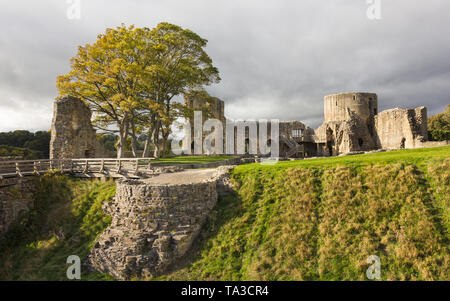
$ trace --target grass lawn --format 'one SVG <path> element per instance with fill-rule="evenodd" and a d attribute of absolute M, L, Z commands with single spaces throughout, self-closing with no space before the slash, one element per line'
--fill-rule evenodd
<path fill-rule="evenodd" d="M 337 157 L 333 157 L 310 159 L 291 161 L 283 161 L 279 162 L 274 165 L 248 164 L 237 167 L 238 171 L 245 171 L 257 168 L 277 168 L 300 167 L 309 167 L 332 166 L 342 165 L 353 166 L 379 164 L 399 163 L 412 164 L 419 166 L 426 164 L 431 161 L 450 158 L 450 146 L 443 146 L 445 147 L 426 148 L 402 150 L 356 155 Z"/>
<path fill-rule="evenodd" d="M 229 159 L 235 158 L 235 156 L 177 156 L 175 157 L 160 158 L 153 160 L 152 159 L 152 163 L 160 163 L 181 164 L 189 164 L 208 163 L 221 161 Z"/>
<path fill-rule="evenodd" d="M 186 266 L 157 279 L 186 280 L 367 280 L 366 271 L 369 266 L 366 261 L 370 255 L 378 255 L 381 261 L 381 280 L 450 280 L 450 231 L 450 147 L 435 148 L 406 150 L 360 155 L 283 162 L 273 165 L 250 164 L 237 166 L 232 172 L 232 181 L 235 185 L 235 194 L 220 198 L 201 234 L 199 240 L 195 245 L 198 249 Z"/>
<path fill-rule="evenodd" d="M 280 162 L 274 165 L 249 164 L 237 166 L 230 174 L 236 193 L 220 197 L 203 228 L 185 265 L 155 280 L 366 280 L 367 258 L 371 255 L 379 255 L 381 262 L 381 280 L 450 280 L 450 146 L 436 148 L 405 150 L 360 155 Z M 102 211 L 102 204 L 113 200 L 116 188 L 114 180 L 105 182 L 74 179 L 65 175 L 47 174 L 37 179 L 34 209 L 14 223 L 0 244 L 0 280 L 66 280 L 67 254 L 77 254 L 83 260 L 112 219 Z M 159 159 L 162 163 L 197 163 L 214 162 L 232 158 L 231 156 L 185 156 Z M 82 280 L 111 280 L 110 275 L 82 270 Z"/>

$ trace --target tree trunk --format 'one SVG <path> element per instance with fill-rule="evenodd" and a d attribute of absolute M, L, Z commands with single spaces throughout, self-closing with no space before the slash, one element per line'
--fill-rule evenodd
<path fill-rule="evenodd" d="M 160 156 L 160 148 L 158 144 L 157 144 L 155 145 L 154 146 L 154 152 L 153 157 L 155 158 L 159 158 Z"/>
<path fill-rule="evenodd" d="M 119 130 L 119 140 L 117 144 L 117 158 L 123 158 L 125 154 L 124 151 L 126 141 L 128 134 L 128 123 L 126 113 L 122 122 L 118 124 Z"/>
<path fill-rule="evenodd" d="M 136 136 L 133 135 L 132 138 L 131 145 L 132 153 L 134 158 L 137 158 L 137 151 L 136 146 L 137 142 L 136 144 L 137 139 Z"/>
<path fill-rule="evenodd" d="M 124 156 L 124 147 L 123 136 L 121 133 L 119 136 L 119 140 L 117 144 L 117 158 L 123 158 Z"/>
<path fill-rule="evenodd" d="M 160 126 L 160 122 L 158 121 L 154 127 L 152 133 L 151 138 L 152 136 L 152 141 L 154 145 L 154 156 L 155 158 L 159 158 L 160 156 L 159 134 Z"/>
<path fill-rule="evenodd" d="M 145 143 L 144 150 L 142 156 L 144 158 L 148 157 L 150 152 L 151 136 L 150 130 L 147 134 L 146 140 Z"/>
<path fill-rule="evenodd" d="M 169 134 L 169 132 L 165 132 L 162 136 L 162 151 L 161 149 L 162 156 L 164 156 L 168 155 L 167 152 L 168 151 L 167 148 L 167 142 Z"/>

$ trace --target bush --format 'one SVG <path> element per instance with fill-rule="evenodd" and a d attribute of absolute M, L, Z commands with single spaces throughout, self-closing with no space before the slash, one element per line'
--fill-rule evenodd
<path fill-rule="evenodd" d="M 445 111 L 441 113 L 428 117 L 428 123 L 429 139 L 433 141 L 439 141 L 450 140 L 450 105 L 448 105 Z"/>

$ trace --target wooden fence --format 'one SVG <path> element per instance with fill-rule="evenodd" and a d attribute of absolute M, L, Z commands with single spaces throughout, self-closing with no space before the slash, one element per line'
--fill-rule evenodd
<path fill-rule="evenodd" d="M 16 177 L 21 177 L 44 174 L 50 171 L 60 171 L 64 173 L 70 173 L 80 177 L 98 177 L 102 176 L 117 177 L 128 177 L 137 178 L 151 171 L 151 162 L 154 158 L 126 158 L 122 159 L 64 159 L 40 160 L 0 161 L 0 179 Z"/>

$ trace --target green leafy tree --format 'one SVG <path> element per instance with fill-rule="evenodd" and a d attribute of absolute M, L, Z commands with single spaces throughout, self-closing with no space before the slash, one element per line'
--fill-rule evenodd
<path fill-rule="evenodd" d="M 118 139 L 116 144 L 118 157 L 123 157 L 127 138 L 132 137 L 131 147 L 135 151 L 137 139 L 141 133 L 145 133 L 155 149 L 154 156 L 159 157 L 161 140 L 166 140 L 168 136 L 163 131 L 164 126 L 176 117 L 178 111 L 173 104 L 173 98 L 189 89 L 219 81 L 218 71 L 212 64 L 212 60 L 204 51 L 207 41 L 191 31 L 169 23 L 160 23 L 155 29 L 120 26 L 115 29 L 108 28 L 104 34 L 99 35 L 95 43 L 79 47 L 77 55 L 71 59 L 71 70 L 68 74 L 57 77 L 57 85 L 60 96 L 70 95 L 81 98 L 94 112 L 94 125 L 107 132 L 117 133 Z M 148 155 L 149 145 L 144 152 L 144 156 Z"/>
<path fill-rule="evenodd" d="M 218 69 L 212 65 L 212 60 L 205 51 L 207 41 L 191 31 L 169 23 L 161 23 L 150 31 L 150 36 L 157 50 L 155 63 L 148 68 L 150 72 L 150 79 L 144 83 L 146 93 L 145 98 L 144 123 L 147 127 L 146 135 L 147 139 L 143 155 L 148 157 L 149 145 L 154 145 L 154 156 L 158 157 L 166 145 L 170 132 L 170 126 L 178 117 L 183 115 L 183 107 L 180 103 L 174 102 L 174 98 L 187 92 L 220 81 Z"/>
<path fill-rule="evenodd" d="M 77 55 L 71 59 L 71 71 L 66 75 L 58 76 L 57 85 L 60 96 L 69 95 L 78 97 L 87 103 L 95 114 L 94 124 L 99 128 L 109 132 L 118 133 L 117 152 L 117 157 L 124 157 L 124 146 L 129 133 L 130 122 L 133 112 L 141 100 L 142 86 L 141 82 L 147 80 L 149 72 L 145 69 L 151 65 L 150 59 L 153 45 L 147 39 L 149 29 L 142 28 L 126 27 L 123 25 L 114 29 L 107 28 L 104 34 L 99 35 L 97 41 L 91 45 L 79 46 Z"/>
<path fill-rule="evenodd" d="M 441 113 L 428 117 L 428 126 L 429 136 L 430 140 L 439 141 L 450 140 L 450 105 L 448 105 L 445 111 Z"/>
<path fill-rule="evenodd" d="M 38 131 L 34 133 L 30 132 L 26 130 L 15 130 L 17 131 L 5 132 L 0 132 L 0 144 L 2 147 L 1 156 L 20 156 L 29 159 L 36 159 L 49 158 L 50 131 Z"/>

